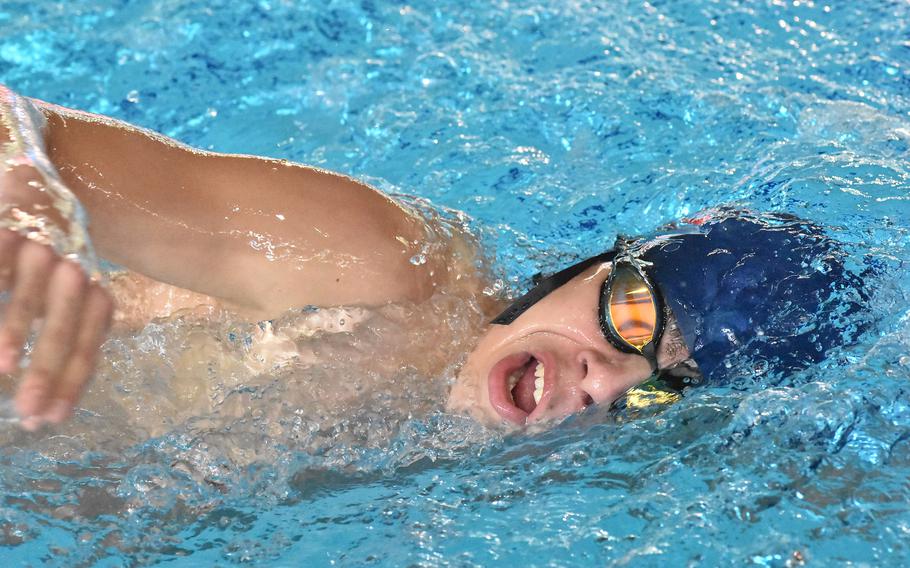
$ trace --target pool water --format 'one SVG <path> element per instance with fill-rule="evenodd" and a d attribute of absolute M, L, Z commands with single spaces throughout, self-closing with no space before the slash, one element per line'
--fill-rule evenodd
<path fill-rule="evenodd" d="M 632 235 L 721 202 L 795 213 L 822 224 L 853 253 L 857 264 L 878 266 L 871 309 L 875 323 L 860 343 L 834 352 L 823 364 L 792 377 L 757 375 L 729 387 L 694 389 L 678 404 L 635 417 L 594 410 L 541 435 L 503 436 L 441 411 L 439 388 L 401 377 L 400 404 L 386 414 L 362 403 L 355 417 L 271 416 L 277 394 L 253 385 L 246 392 L 250 420 L 220 423 L 203 412 L 127 431 L 128 418 L 80 415 L 74 427 L 33 435 L 3 428 L 0 455 L 0 556 L 11 565 L 114 566 L 168 562 L 171 566 L 230 565 L 454 566 L 679 565 L 906 565 L 910 559 L 910 274 L 910 4 L 883 0 L 523 2 L 231 1 L 147 0 L 41 2 L 4 0 L 0 2 L 0 81 L 24 94 L 128 120 L 200 147 L 292 159 L 355 175 L 387 191 L 413 194 L 467 213 L 509 290 L 520 290 L 530 275 L 603 250 L 619 232 Z M 166 405 L 141 408 L 142 388 L 159 389 L 179 345 L 238 333 L 232 328 L 199 330 L 181 321 L 156 323 L 107 345 L 108 363 L 97 380 L 136 412 L 167 414 Z M 454 306 L 453 322 L 470 322 L 470 307 Z"/>

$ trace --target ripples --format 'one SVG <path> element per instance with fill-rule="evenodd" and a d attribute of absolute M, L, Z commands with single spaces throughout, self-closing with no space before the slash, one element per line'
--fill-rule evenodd
<path fill-rule="evenodd" d="M 897 563 L 908 557 L 908 319 L 910 107 L 905 5 L 889 2 L 587 2 L 536 4 L 439 2 L 238 3 L 148 2 L 4 2 L 0 8 L 0 79 L 26 94 L 125 118 L 202 147 L 290 158 L 365 177 L 387 191 L 413 193 L 471 214 L 516 291 L 534 274 L 606 249 L 618 233 L 638 233 L 719 203 L 793 212 L 822 223 L 849 248 L 854 273 L 874 267 L 872 314 L 876 323 L 860 344 L 836 352 L 817 368 L 787 377 L 757 374 L 729 387 L 694 390 L 679 404 L 630 416 L 593 410 L 548 433 L 502 439 L 429 403 L 444 394 L 413 369 L 397 374 L 393 387 L 339 408 L 302 408 L 287 401 L 304 392 L 320 401 L 320 382 L 351 374 L 344 340 L 323 347 L 337 356 L 309 379 L 289 372 L 258 375 L 218 357 L 244 355 L 243 335 L 257 332 L 219 321 L 202 328 L 188 321 L 161 322 L 108 344 L 109 364 L 94 385 L 105 412 L 83 411 L 73 429 L 41 437 L 3 429 L 1 541 L 5 560 L 65 565 L 174 560 L 196 565 L 251 562 L 285 564 L 304 558 L 335 560 L 339 565 L 682 564 L 792 566 L 808 563 Z M 479 322 L 470 307 L 436 306 L 462 338 Z M 210 392 L 195 391 L 189 375 L 210 377 Z M 200 363 L 174 356 L 192 347 L 207 354 Z M 464 345 L 452 345 L 445 357 L 456 362 Z"/>

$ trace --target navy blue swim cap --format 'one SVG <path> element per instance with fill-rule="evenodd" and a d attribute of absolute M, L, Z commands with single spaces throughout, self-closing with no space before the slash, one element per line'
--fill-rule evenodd
<path fill-rule="evenodd" d="M 674 315 L 692 356 L 707 382 L 717 384 L 745 374 L 754 375 L 764 369 L 783 372 L 804 368 L 821 360 L 830 348 L 852 342 L 861 330 L 851 323 L 851 315 L 862 309 L 867 299 L 858 276 L 848 271 L 844 265 L 845 252 L 816 225 L 787 214 L 758 214 L 723 208 L 709 211 L 697 218 L 671 228 L 680 233 L 639 242 L 646 268 Z"/>

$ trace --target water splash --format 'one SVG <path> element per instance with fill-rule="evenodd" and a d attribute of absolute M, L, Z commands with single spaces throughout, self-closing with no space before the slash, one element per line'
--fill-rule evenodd
<path fill-rule="evenodd" d="M 205 4 L 186 0 L 144 1 L 113 8 L 91 1 L 48 9 L 43 3 L 14 3 L 0 9 L 0 75 L 20 92 L 135 121 L 201 147 L 290 158 L 369 178 L 374 185 L 466 211 L 488 230 L 481 237 L 498 255 L 503 287 L 520 290 L 534 274 L 607 249 L 618 232 L 636 234 L 720 202 L 791 211 L 823 224 L 854 253 L 850 268 L 879 267 L 872 311 L 877 324 L 864 341 L 798 377 L 763 376 L 724 388 L 694 390 L 679 404 L 645 415 L 615 416 L 595 410 L 542 435 L 504 439 L 438 413 L 420 370 L 402 369 L 376 395 L 298 413 L 291 400 L 305 389 L 324 396 L 315 380 L 379 380 L 376 374 L 352 372 L 349 337 L 337 337 L 314 351 L 338 355 L 310 380 L 289 368 L 249 376 L 245 342 L 257 329 L 221 322 L 199 327 L 190 320 L 158 323 L 107 345 L 109 364 L 93 387 L 96 407 L 81 410 L 75 431 L 41 437 L 3 429 L 3 557 L 13 564 L 40 558 L 62 565 L 171 561 L 205 565 L 245 561 L 286 565 L 300 558 L 328 558 L 340 564 L 441 565 L 545 564 L 691 564 L 906 563 L 908 444 L 907 342 L 908 184 L 907 7 L 893 2 L 638 2 L 506 3 L 412 2 L 407 4 L 341 1 L 325 6 L 283 2 Z M 478 314 L 440 302 L 435 307 L 454 330 L 474 325 Z M 193 349 L 224 359 L 215 366 L 177 355 Z M 194 391 L 187 375 L 214 377 L 210 391 Z"/>

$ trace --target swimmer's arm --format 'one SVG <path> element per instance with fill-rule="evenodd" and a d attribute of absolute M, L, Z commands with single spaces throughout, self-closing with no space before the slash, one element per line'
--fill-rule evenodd
<path fill-rule="evenodd" d="M 403 300 L 419 301 L 431 296 L 445 258 L 414 266 L 409 259 L 420 251 L 424 221 L 383 194 L 352 179 L 334 173 L 270 159 L 196 151 L 164 137 L 111 119 L 35 101 L 48 118 L 47 150 L 63 179 L 89 211 L 91 236 L 100 256 L 157 280 L 219 298 L 258 317 L 269 317 L 293 306 L 353 304 L 374 305 Z"/>
<path fill-rule="evenodd" d="M 9 292 L 0 326 L 0 374 L 17 373 L 25 341 L 31 331 L 37 332 L 29 362 L 16 391 L 15 404 L 24 428 L 35 429 L 43 422 L 59 423 L 68 417 L 93 371 L 100 346 L 109 328 L 113 305 L 110 294 L 100 284 L 89 279 L 80 266 L 63 258 L 48 246 L 10 230 L 2 229 L 0 233 L 0 290 Z M 12 160 L 0 163 L 0 205 L 5 216 L 11 209 L 27 215 L 40 215 L 65 228 L 68 219 L 54 214 L 52 198 L 38 188 L 44 187 L 45 176 L 30 163 L 11 153 Z M 4 153 L 12 138 L 4 119 L 0 116 L 0 154 Z M 5 93 L 0 85 L 0 100 Z"/>

